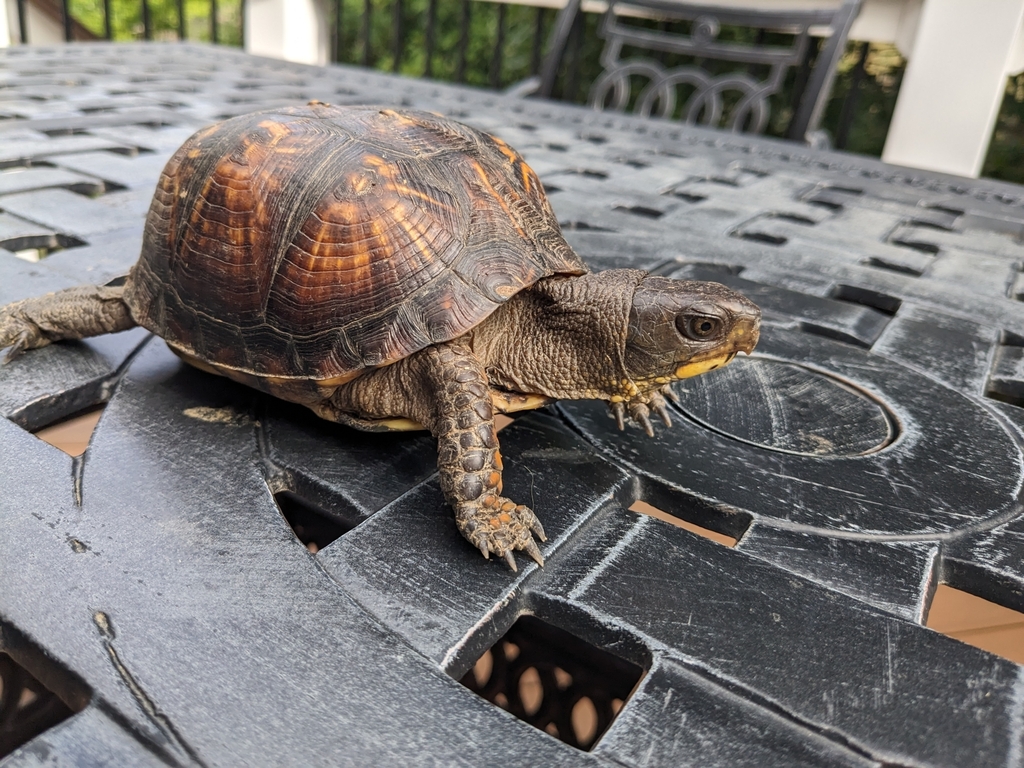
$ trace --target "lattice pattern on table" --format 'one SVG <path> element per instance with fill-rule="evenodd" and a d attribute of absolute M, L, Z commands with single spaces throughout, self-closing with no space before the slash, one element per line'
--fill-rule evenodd
<path fill-rule="evenodd" d="M 0 370 L 1 616 L 30 649 L 88 688 L 91 705 L 34 741 L 72 763 L 114 754 L 123 764 L 213 764 L 358 761 L 563 765 L 752 765 L 1005 764 L 1020 753 L 1021 667 L 923 628 L 933 589 L 943 581 L 1017 610 L 1024 609 L 1024 530 L 1019 501 L 1024 423 L 1024 203 L 1019 187 L 894 169 L 873 160 L 344 68 L 314 69 L 202 46 L 94 46 L 0 51 L 0 302 L 121 275 L 136 260 L 149 197 L 164 161 L 191 132 L 217 118 L 298 102 L 381 103 L 439 111 L 496 133 L 523 152 L 544 183 L 569 240 L 596 269 L 635 266 L 668 276 L 723 281 L 751 295 L 766 311 L 759 356 L 681 386 L 675 426 L 650 440 L 633 429 L 619 435 L 600 404 L 573 403 L 522 416 L 501 433 L 506 482 L 544 518 L 546 568 L 524 567 L 516 575 L 483 560 L 458 537 L 437 485 L 433 442 L 422 436 L 362 435 L 319 421 L 312 414 L 183 366 L 162 344 L 139 331 L 49 347 Z M 581 752 L 516 720 L 457 684 L 525 613 L 645 671 L 643 682 L 606 731 Z M 109 402 L 85 456 L 71 459 L 28 433 L 105 400 Z M 739 540 L 729 549 L 629 509 L 637 500 Z"/>

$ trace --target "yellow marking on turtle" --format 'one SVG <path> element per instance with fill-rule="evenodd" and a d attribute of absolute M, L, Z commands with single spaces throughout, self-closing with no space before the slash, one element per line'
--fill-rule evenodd
<path fill-rule="evenodd" d="M 508 206 L 505 202 L 502 197 L 494 188 L 487 176 L 486 172 L 477 160 L 469 157 L 468 161 L 487 189 L 491 194 L 492 198 L 497 201 L 517 231 L 523 239 L 529 240 L 526 234 L 519 225 Z"/>
<path fill-rule="evenodd" d="M 292 128 L 289 123 L 284 123 L 273 120 L 265 120 L 258 123 L 257 127 L 264 129 L 271 135 L 271 141 L 267 146 L 272 146 L 282 139 L 292 133 Z"/>
<path fill-rule="evenodd" d="M 524 160 L 521 155 L 500 138 L 490 135 L 489 137 L 503 155 L 509 160 L 513 167 L 519 167 L 524 188 L 527 193 L 532 193 L 532 187 L 537 185 L 534 181 L 536 178 L 536 174 Z"/>
<path fill-rule="evenodd" d="M 377 170 L 387 181 L 387 188 L 395 192 L 407 194 L 435 206 L 452 211 L 452 207 L 435 199 L 424 193 L 411 187 L 398 178 L 398 167 L 378 155 L 371 153 L 366 153 L 363 158 L 365 164 Z"/>
<path fill-rule="evenodd" d="M 453 210 L 452 206 L 442 202 L 420 191 L 406 185 L 396 182 L 391 184 L 391 188 L 395 191 L 414 197 L 432 205 L 443 208 L 447 210 Z"/>
<path fill-rule="evenodd" d="M 379 114 L 394 118 L 406 125 L 411 126 L 418 126 L 421 124 L 407 116 L 395 111 L 391 109 L 382 109 Z"/>
<path fill-rule="evenodd" d="M 415 421 L 405 418 L 394 418 L 392 419 L 383 419 L 373 421 L 374 425 L 393 431 L 421 431 L 427 428 Z"/>
<path fill-rule="evenodd" d="M 387 229 L 381 226 L 381 222 L 376 218 L 371 218 L 369 221 L 365 222 L 372 234 L 372 239 L 383 247 L 385 257 L 385 261 L 397 253 L 387 236 Z M 370 244 L 370 238 L 367 238 L 366 250 L 367 260 L 367 264 L 374 262 L 374 249 Z"/>
<path fill-rule="evenodd" d="M 364 194 L 373 188 L 374 184 L 371 178 L 363 173 L 356 171 L 348 175 L 347 180 L 349 185 L 356 194 L 360 195 Z"/>
<path fill-rule="evenodd" d="M 329 398 L 337 388 L 363 374 L 364 370 L 357 370 L 339 376 L 322 379 L 313 379 L 307 376 L 264 376 L 248 370 L 210 362 L 196 356 L 192 350 L 183 349 L 177 344 L 167 342 L 171 350 L 189 365 L 208 373 L 225 377 L 256 389 L 290 401 L 306 405 L 310 405 Z"/>
<path fill-rule="evenodd" d="M 364 164 L 376 170 L 388 179 L 389 181 L 394 182 L 398 168 L 394 164 L 389 162 L 385 158 L 371 152 L 366 152 L 363 157 Z"/>
<path fill-rule="evenodd" d="M 554 401 L 554 398 L 538 394 L 524 394 L 492 389 L 491 394 L 492 405 L 495 411 L 502 413 L 510 413 L 540 408 Z"/>
<path fill-rule="evenodd" d="M 717 356 L 697 361 L 684 364 L 678 367 L 675 372 L 675 377 L 680 379 L 692 377 L 720 367 L 726 364 L 731 360 L 735 353 L 729 352 Z"/>
<path fill-rule="evenodd" d="M 372 261 L 372 250 L 367 240 L 353 240 L 341 244 L 343 254 L 332 258 L 329 266 L 333 269 L 356 270 L 368 270 Z M 332 206 L 339 211 L 342 223 L 348 226 L 366 223 L 360 214 L 364 206 L 359 203 L 351 201 L 339 201 Z M 379 238 L 379 233 L 375 228 L 375 222 L 371 221 L 369 223 L 374 236 Z"/>
<path fill-rule="evenodd" d="M 521 162 L 521 173 L 524 187 L 527 193 L 533 194 L 533 179 L 537 177 L 535 173 L 525 162 Z"/>
<path fill-rule="evenodd" d="M 496 145 L 499 150 L 510 162 L 514 163 L 520 160 L 519 154 L 500 138 L 490 135 L 492 142 Z"/>
<path fill-rule="evenodd" d="M 411 220 L 404 210 L 404 206 L 400 203 L 396 208 L 396 212 L 395 221 L 405 232 L 409 238 L 411 243 L 416 246 L 423 261 L 428 262 L 433 260 L 435 255 L 430 243 L 426 240 L 426 234 L 422 228 Z"/>

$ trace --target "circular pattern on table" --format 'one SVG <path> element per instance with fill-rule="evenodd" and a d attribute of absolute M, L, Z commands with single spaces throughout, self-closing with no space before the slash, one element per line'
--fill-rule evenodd
<path fill-rule="evenodd" d="M 743 358 L 722 369 L 677 384 L 675 388 L 680 400 L 679 409 L 693 421 L 722 435 L 770 450 L 809 456 L 858 456 L 881 450 L 897 437 L 896 419 L 879 402 L 847 383 L 797 364 L 767 359 Z"/>
<path fill-rule="evenodd" d="M 633 426 L 619 433 L 604 404 L 587 401 L 562 401 L 558 406 L 574 429 L 615 462 L 655 484 L 721 509 L 726 513 L 749 512 L 756 524 L 840 538 L 921 541 L 982 527 L 1018 514 L 1024 479 L 1024 453 L 1015 429 L 984 398 L 966 395 L 900 362 L 820 336 L 777 328 L 762 338 L 757 359 L 771 387 L 750 388 L 749 373 L 733 373 L 734 392 L 697 395 L 688 381 L 684 407 L 693 412 L 705 407 L 704 424 L 689 418 L 676 419 L 673 427 L 658 429 L 654 440 Z M 800 414 L 801 402 L 816 390 L 838 400 L 848 412 L 803 415 L 810 426 L 830 425 L 822 434 L 844 439 L 828 452 L 797 451 L 779 446 L 808 445 L 814 438 L 781 435 L 784 418 L 761 414 L 770 398 L 786 419 Z M 882 448 L 880 424 L 857 435 L 843 435 L 843 424 L 859 408 L 876 420 L 881 409 L 889 416 L 894 435 Z M 716 390 L 725 388 L 730 380 L 704 375 L 693 380 Z M 868 444 L 876 447 L 859 454 L 852 449 Z"/>

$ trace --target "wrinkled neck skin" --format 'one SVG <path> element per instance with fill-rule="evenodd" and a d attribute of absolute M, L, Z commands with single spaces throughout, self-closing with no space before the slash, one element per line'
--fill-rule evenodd
<path fill-rule="evenodd" d="M 543 395 L 558 399 L 609 399 L 635 389 L 625 367 L 625 349 L 634 292 L 646 273 L 636 270 L 609 270 L 601 273 L 570 277 L 550 277 L 521 292 L 504 304 L 470 333 L 470 345 L 475 355 L 483 362 L 492 385 L 513 392 Z"/>

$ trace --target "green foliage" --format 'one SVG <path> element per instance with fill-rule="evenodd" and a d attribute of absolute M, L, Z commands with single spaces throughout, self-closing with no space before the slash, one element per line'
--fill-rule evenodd
<path fill-rule="evenodd" d="M 458 81 L 460 61 L 465 62 L 462 82 L 482 86 L 492 85 L 491 72 L 496 50 L 499 7 L 496 3 L 465 0 L 436 0 L 434 52 L 429 70 L 425 59 L 428 0 L 401 0 L 403 43 L 397 69 L 394 60 L 394 0 L 342 0 L 342 18 L 337 59 L 344 63 L 363 64 L 414 76 L 429 75 L 439 80 Z M 847 139 L 847 150 L 880 156 L 905 64 L 893 45 L 870 45 L 862 74 L 855 76 L 861 44 L 851 42 L 841 63 L 822 127 L 835 137 L 844 102 L 856 85 L 856 105 Z M 601 73 L 600 55 L 605 42 L 597 35 L 602 20 L 599 14 L 583 13 L 567 45 L 554 95 L 570 102 L 586 103 L 592 85 Z M 501 55 L 502 65 L 497 84 L 502 87 L 534 74 L 534 45 L 539 11 L 533 7 L 510 5 L 506 7 L 505 34 Z M 784 136 L 795 107 L 798 67 L 790 70 L 780 91 L 771 98 L 771 115 L 766 135 Z M 772 34 L 758 36 L 757 30 L 725 26 L 720 31 L 719 40 L 749 44 L 788 45 L 793 36 Z M 689 33 L 689 22 L 664 23 L 653 19 L 632 19 L 631 25 L 667 32 Z M 642 55 L 655 58 L 666 68 L 695 63 L 692 57 L 647 51 Z M 540 17 L 542 43 L 546 45 L 552 30 L 556 12 L 548 9 Z M 370 3 L 369 54 L 364 51 L 363 12 Z M 741 66 L 754 78 L 767 78 L 767 66 Z M 712 74 L 720 74 L 733 65 L 711 65 Z M 737 100 L 726 93 L 726 114 Z M 625 57 L 637 53 L 626 48 L 621 54 Z M 679 119 L 683 97 L 674 116 Z M 468 10 L 468 25 L 462 26 Z"/>
<path fill-rule="evenodd" d="M 822 127 L 834 137 L 838 134 L 844 104 L 851 98 L 852 113 L 845 150 L 878 157 L 882 152 L 906 63 L 895 47 L 889 44 L 869 44 L 862 74 L 858 78 L 856 71 L 863 43 L 849 42 L 845 53 L 838 66 L 832 93 L 822 120 Z"/>
<path fill-rule="evenodd" d="M 427 74 L 436 79 L 482 86 L 505 87 L 535 74 L 539 56 L 550 37 L 556 14 L 555 10 L 475 0 L 327 0 L 336 61 L 421 77 Z M 906 63 L 892 45 L 870 43 L 861 67 L 862 42 L 850 42 L 840 64 L 821 126 L 834 138 L 840 131 L 845 109 L 849 120 L 845 150 L 880 157 Z M 1024 74 L 1008 79 L 1007 89 L 982 175 L 1024 184 Z M 601 74 L 600 55 L 604 43 L 598 36 L 601 16 L 584 12 L 569 40 L 554 96 L 578 103 L 586 102 L 592 84 Z M 210 42 L 211 2 L 217 2 L 218 43 L 241 45 L 242 0 L 182 0 L 186 19 L 186 39 Z M 142 40 L 144 35 L 141 0 L 111 0 L 111 33 L 114 40 Z M 780 92 L 771 97 L 771 116 L 766 135 L 783 136 L 793 113 L 798 68 L 792 68 Z M 148 0 L 153 40 L 177 40 L 179 0 Z M 103 0 L 70 0 L 73 16 L 99 37 L 105 36 Z M 723 26 L 719 36 L 721 40 L 754 43 L 757 31 Z M 688 22 L 669 24 L 651 19 L 635 19 L 631 23 L 653 29 L 689 33 Z M 688 57 L 647 52 L 667 67 L 693 63 Z M 430 63 L 426 61 L 428 13 L 434 3 L 434 46 Z M 395 64 L 395 9 L 400 11 L 401 44 Z M 785 43 L 789 40 L 769 35 L 758 40 L 763 44 Z M 499 16 L 504 11 L 503 43 L 498 50 Z M 765 77 L 765 68 L 745 67 L 753 77 Z M 364 10 L 370 9 L 368 25 L 364 28 Z"/>
<path fill-rule="evenodd" d="M 426 53 L 429 0 L 402 0 L 400 7 L 402 38 L 397 68 L 395 62 L 395 4 L 393 0 L 348 0 L 341 4 L 342 14 L 335 58 L 342 63 L 359 64 L 367 63 L 374 68 L 422 77 L 427 71 Z M 435 8 L 433 55 L 430 64 L 431 77 L 446 81 L 458 81 L 460 62 L 464 61 L 462 82 L 489 87 L 497 45 L 500 4 L 454 0 L 437 0 Z M 535 27 L 538 16 L 538 8 L 508 4 L 505 8 L 505 27 L 497 83 L 504 86 L 529 76 Z M 554 18 L 554 11 L 541 10 L 545 34 Z M 364 11 L 368 4 L 370 9 L 369 28 L 364 30 Z M 331 11 L 332 23 L 336 23 L 339 4 L 335 3 Z M 367 50 L 365 31 L 369 31 L 369 45 Z"/>
<path fill-rule="evenodd" d="M 1007 87 L 982 171 L 981 175 L 1016 183 L 1024 183 L 1024 73 L 1008 78 Z"/>
<path fill-rule="evenodd" d="M 111 15 L 110 22 L 111 36 L 115 41 L 144 40 L 143 7 L 141 0 L 109 0 Z M 177 0 L 148 0 L 152 40 L 178 40 L 179 11 Z M 183 0 L 187 39 L 195 41 L 211 41 L 210 15 L 211 11 L 211 0 Z M 241 0 L 217 0 L 218 42 L 233 45 L 241 45 Z M 99 37 L 105 36 L 103 0 L 70 0 L 71 13 L 74 18 Z"/>

